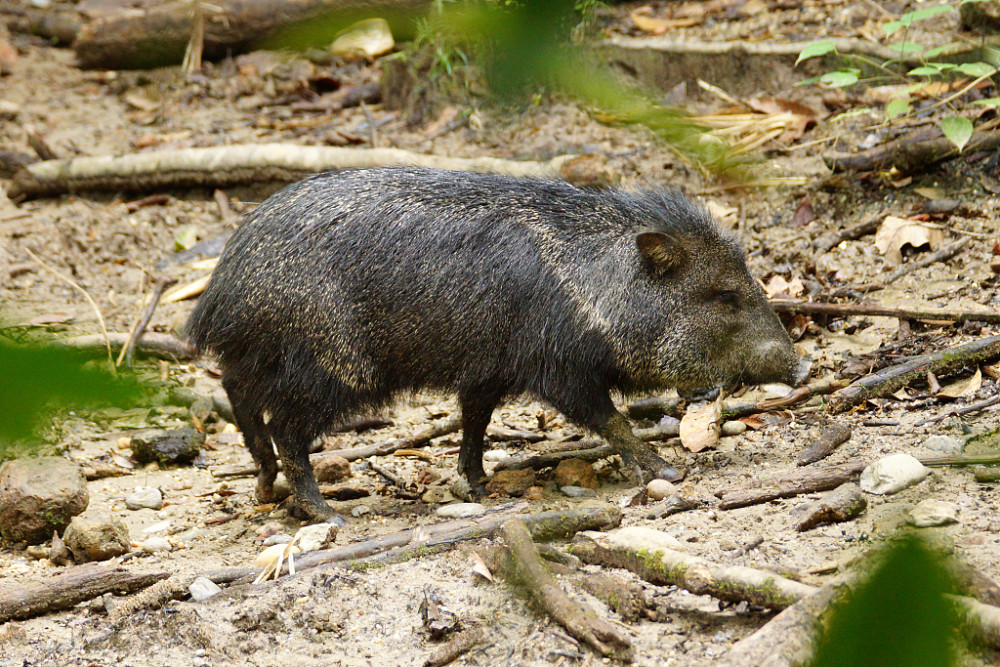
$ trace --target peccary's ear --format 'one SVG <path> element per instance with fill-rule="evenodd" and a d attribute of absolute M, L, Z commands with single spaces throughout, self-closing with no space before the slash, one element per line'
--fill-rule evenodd
<path fill-rule="evenodd" d="M 686 260 L 686 253 L 679 245 L 672 243 L 670 238 L 662 232 L 641 232 L 636 235 L 636 244 L 640 254 L 653 270 L 659 273 L 670 273 L 679 270 L 684 264 Z"/>

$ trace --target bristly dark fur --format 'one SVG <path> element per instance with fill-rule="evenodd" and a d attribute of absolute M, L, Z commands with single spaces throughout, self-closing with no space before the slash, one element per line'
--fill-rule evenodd
<path fill-rule="evenodd" d="M 400 391 L 423 388 L 447 389 L 459 394 L 464 413 L 463 473 L 479 474 L 482 433 L 494 407 L 506 397 L 531 391 L 576 421 L 599 431 L 615 413 L 608 391 L 790 378 L 796 360 L 791 344 L 747 269 L 742 249 L 701 207 L 670 191 L 582 190 L 562 182 L 407 168 L 383 168 L 323 174 L 299 182 L 274 195 L 251 213 L 232 237 L 187 326 L 192 343 L 217 355 L 240 428 L 257 444 L 247 443 L 261 467 L 264 487 L 271 439 L 291 457 L 336 423 L 360 411 L 382 406 Z M 636 242 L 645 233 L 648 247 Z"/>

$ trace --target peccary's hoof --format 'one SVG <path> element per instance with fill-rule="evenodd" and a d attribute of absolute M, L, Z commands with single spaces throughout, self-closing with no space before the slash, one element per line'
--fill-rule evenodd
<path fill-rule="evenodd" d="M 293 517 L 298 519 L 318 523 L 326 522 L 335 523 L 339 526 L 343 526 L 347 524 L 347 519 L 338 513 L 325 502 L 309 503 L 311 502 L 295 502 L 289 512 Z"/>
<path fill-rule="evenodd" d="M 461 476 L 452 484 L 449 490 L 455 496 L 465 501 L 477 501 L 489 495 L 481 479 L 476 484 L 471 484 L 466 477 Z"/>

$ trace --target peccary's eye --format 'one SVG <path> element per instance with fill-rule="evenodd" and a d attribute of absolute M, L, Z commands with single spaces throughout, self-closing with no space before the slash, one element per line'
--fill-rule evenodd
<path fill-rule="evenodd" d="M 721 303 L 734 308 L 740 307 L 741 301 L 739 293 L 735 291 L 728 290 L 724 291 L 720 291 L 717 295 L 717 298 Z"/>

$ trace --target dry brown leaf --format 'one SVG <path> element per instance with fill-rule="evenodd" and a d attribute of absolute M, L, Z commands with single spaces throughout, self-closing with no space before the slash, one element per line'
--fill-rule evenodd
<path fill-rule="evenodd" d="M 981 387 L 982 381 L 982 374 L 981 370 L 977 368 L 976 372 L 968 378 L 949 384 L 935 394 L 939 398 L 949 398 L 970 397 L 975 395 Z"/>
<path fill-rule="evenodd" d="M 785 295 L 791 297 L 798 296 L 804 292 L 804 286 L 801 280 L 797 276 L 790 282 L 786 281 L 781 275 L 775 274 L 764 287 L 765 292 L 768 297 L 774 297 L 778 295 Z"/>
<path fill-rule="evenodd" d="M 944 193 L 940 188 L 932 187 L 918 187 L 913 189 L 913 192 L 927 199 L 931 200 L 944 199 Z"/>
<path fill-rule="evenodd" d="M 874 242 L 880 253 L 884 255 L 888 263 L 895 266 L 902 262 L 902 246 L 909 245 L 915 248 L 927 245 L 933 248 L 941 239 L 943 235 L 941 230 L 911 220 L 889 215 L 876 233 Z"/>
<path fill-rule="evenodd" d="M 992 365 L 989 365 L 982 367 L 982 372 L 989 377 L 994 380 L 1000 380 L 1000 364 L 996 364 Z"/>
<path fill-rule="evenodd" d="M 488 567 L 480 555 L 474 551 L 470 553 L 470 561 L 473 563 L 471 568 L 473 573 L 487 580 L 492 583 L 495 583 L 494 578 Z"/>
<path fill-rule="evenodd" d="M 737 224 L 738 208 L 729 206 L 715 201 L 709 201 L 706 205 L 708 212 L 714 219 L 725 227 L 734 228 Z"/>
<path fill-rule="evenodd" d="M 741 8 L 741 12 L 746 16 L 751 16 L 767 11 L 767 5 L 761 0 L 748 0 Z"/>
<path fill-rule="evenodd" d="M 721 394 L 719 399 L 693 408 L 689 408 L 681 420 L 679 428 L 679 435 L 682 445 L 693 453 L 716 447 L 719 443 L 721 412 Z"/>
<path fill-rule="evenodd" d="M 661 35 L 672 29 L 696 25 L 701 22 L 701 17 L 690 17 L 667 19 L 650 16 L 648 14 L 652 10 L 648 7 L 642 7 L 630 13 L 633 22 L 638 29 L 653 35 Z"/>

